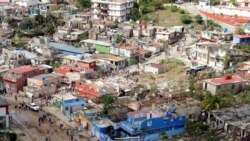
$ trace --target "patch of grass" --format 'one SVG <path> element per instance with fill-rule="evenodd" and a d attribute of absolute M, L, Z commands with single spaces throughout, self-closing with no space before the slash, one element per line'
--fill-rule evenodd
<path fill-rule="evenodd" d="M 159 10 L 156 12 L 151 13 L 147 15 L 149 19 L 153 19 L 157 18 L 156 22 L 155 24 L 159 26 L 166 26 L 166 27 L 178 25 L 186 27 L 188 27 L 188 25 L 182 23 L 180 19 L 180 18 L 183 14 L 180 13 L 182 12 L 172 12 L 172 7 L 170 6 L 166 6 L 164 10 Z M 204 26 L 202 25 L 204 24 L 199 24 L 195 22 L 191 23 L 193 24 L 195 30 L 202 30 Z M 185 11 L 185 14 L 188 15 L 189 15 L 189 13 Z M 182 9 L 178 9 L 178 11 L 182 11 Z M 191 17 L 193 21 L 196 21 L 192 18 L 194 17 Z"/>

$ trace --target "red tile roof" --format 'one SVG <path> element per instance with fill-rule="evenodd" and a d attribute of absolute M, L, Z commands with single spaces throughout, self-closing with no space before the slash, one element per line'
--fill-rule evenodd
<path fill-rule="evenodd" d="M 33 71 L 38 69 L 40 68 L 29 66 L 22 66 L 20 67 L 14 68 L 10 70 L 10 72 L 17 73 L 17 74 L 21 74 Z"/>
<path fill-rule="evenodd" d="M 199 12 L 204 15 L 210 18 L 219 22 L 221 22 L 225 24 L 233 26 L 237 26 L 242 25 L 250 20 L 250 17 L 239 17 L 241 16 L 234 17 L 236 16 L 223 15 L 210 13 L 200 10 Z"/>
<path fill-rule="evenodd" d="M 221 77 L 223 78 L 218 78 L 210 79 L 210 82 L 214 84 L 215 85 L 220 85 L 229 84 L 241 82 L 245 82 L 247 80 L 242 79 L 240 76 L 236 75 L 232 75 L 231 78 Z"/>
<path fill-rule="evenodd" d="M 250 38 L 250 34 L 247 34 L 243 35 L 235 35 L 236 37 L 241 38 Z"/>
<path fill-rule="evenodd" d="M 159 68 L 164 67 L 162 65 L 154 63 L 151 63 L 150 66 L 155 68 Z"/>
<path fill-rule="evenodd" d="M 95 91 L 93 87 L 90 86 L 85 83 L 81 83 L 83 84 L 76 85 L 75 89 L 78 90 L 79 93 L 82 94 L 80 93 L 86 94 L 90 94 L 94 96 L 98 96 L 97 97 L 101 95 L 96 91 Z"/>
<path fill-rule="evenodd" d="M 140 55 L 146 54 L 150 52 L 146 50 L 137 50 L 136 53 Z"/>

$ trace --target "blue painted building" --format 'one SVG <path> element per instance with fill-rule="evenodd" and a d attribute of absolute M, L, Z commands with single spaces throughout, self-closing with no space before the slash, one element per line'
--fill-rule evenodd
<path fill-rule="evenodd" d="M 102 124 L 97 123 L 93 123 L 92 126 L 92 135 L 97 137 L 102 141 L 106 141 L 107 139 L 111 140 L 107 134 L 107 127 L 111 125 L 114 127 L 114 137 L 117 138 L 125 138 L 122 140 L 129 140 L 129 138 L 134 138 L 138 137 L 140 140 L 149 141 L 154 141 L 161 140 L 161 136 L 162 132 L 165 132 L 169 138 L 179 135 L 183 134 L 185 131 L 186 117 L 184 116 L 173 116 L 173 114 L 168 112 L 163 116 L 152 112 L 144 111 L 135 111 L 137 112 L 132 112 L 128 113 L 128 117 L 126 121 L 123 121 L 119 123 L 113 124 L 107 124 L 110 122 L 102 122 Z"/>
<path fill-rule="evenodd" d="M 67 117 L 70 119 L 72 118 L 74 112 L 79 111 L 81 107 L 84 107 L 82 106 L 86 105 L 86 101 L 85 101 L 74 96 L 68 93 L 64 94 L 62 94 L 54 95 L 52 101 L 52 105 L 55 107 L 60 108 L 62 113 Z"/>
<path fill-rule="evenodd" d="M 233 40 L 234 43 L 239 44 L 249 44 L 250 42 L 250 34 L 245 34 L 247 35 L 234 35 Z"/>

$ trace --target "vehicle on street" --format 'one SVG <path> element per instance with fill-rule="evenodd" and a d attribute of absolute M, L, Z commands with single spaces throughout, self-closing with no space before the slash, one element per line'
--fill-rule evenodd
<path fill-rule="evenodd" d="M 28 103 L 27 106 L 34 111 L 39 111 L 40 109 L 41 108 L 34 103 Z"/>

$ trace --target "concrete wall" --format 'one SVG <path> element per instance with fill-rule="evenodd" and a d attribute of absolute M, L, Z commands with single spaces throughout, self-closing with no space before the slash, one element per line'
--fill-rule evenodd
<path fill-rule="evenodd" d="M 200 3 L 198 7 L 198 9 L 209 13 L 220 14 L 228 15 L 233 16 L 238 15 L 236 16 L 246 17 L 250 17 L 250 10 L 244 10 L 244 8 L 240 8 L 226 7 L 221 7 L 213 6 L 205 5 L 203 2 L 202 4 Z"/>

